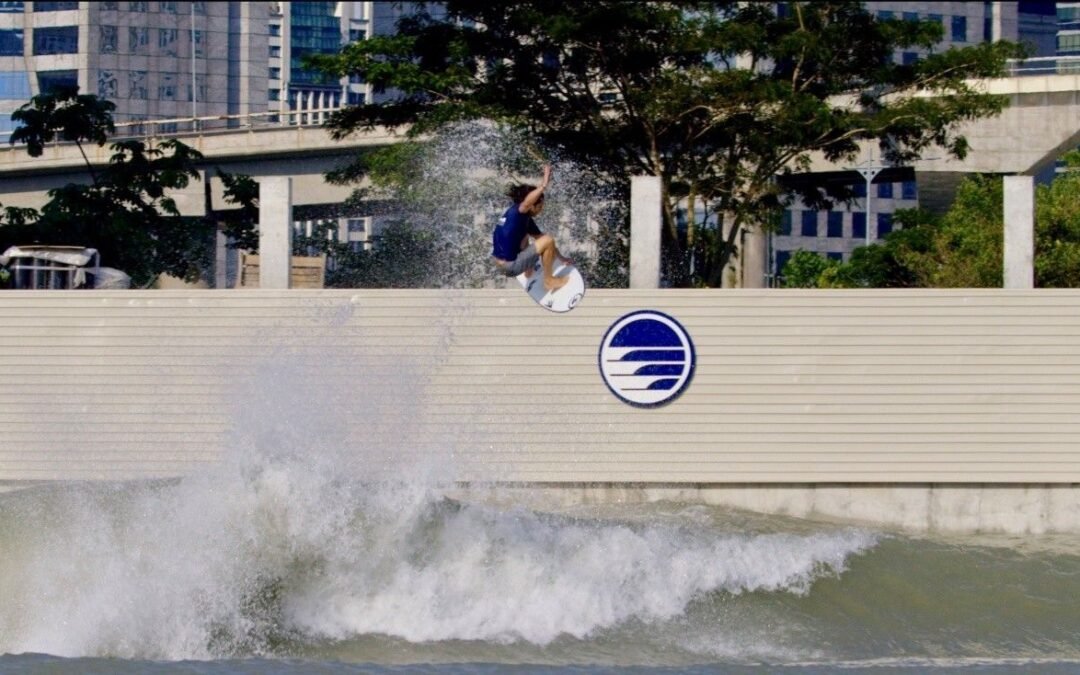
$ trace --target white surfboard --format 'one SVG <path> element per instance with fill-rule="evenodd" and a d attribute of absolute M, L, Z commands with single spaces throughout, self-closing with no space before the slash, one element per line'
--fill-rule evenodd
<path fill-rule="evenodd" d="M 582 298 L 585 292 L 584 281 L 579 271 L 574 266 L 556 262 L 553 274 L 557 277 L 568 277 L 569 281 L 560 288 L 548 293 L 544 286 L 542 265 L 538 259 L 531 275 L 524 273 L 516 277 L 519 283 L 538 304 L 551 311 L 560 313 L 567 312 L 574 308 Z"/>

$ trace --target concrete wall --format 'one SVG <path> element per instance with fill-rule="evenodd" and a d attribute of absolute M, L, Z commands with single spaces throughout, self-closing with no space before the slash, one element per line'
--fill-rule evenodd
<path fill-rule="evenodd" d="M 1008 291 L 814 291 L 592 290 L 570 315 L 549 314 L 516 290 L 6 292 L 0 295 L 0 481 L 119 479 L 177 476 L 222 457 L 236 442 L 237 426 L 274 431 L 287 393 L 302 407 L 327 395 L 335 423 L 312 432 L 363 452 L 371 466 L 401 467 L 402 454 L 423 465 L 428 454 L 441 454 L 448 481 L 541 485 L 575 492 L 594 485 L 699 495 L 701 499 L 793 513 L 891 519 L 901 525 L 979 523 L 983 509 L 996 527 L 1035 531 L 1080 528 L 1080 431 L 1080 292 L 1068 290 Z M 598 352 L 605 333 L 618 318 L 636 309 L 657 309 L 680 321 L 696 345 L 696 375 L 680 398 L 651 410 L 628 406 L 610 392 L 599 374 Z M 1027 518 L 1018 524 L 993 515 L 1015 511 Z M 988 486 L 1021 499 L 986 498 Z"/>

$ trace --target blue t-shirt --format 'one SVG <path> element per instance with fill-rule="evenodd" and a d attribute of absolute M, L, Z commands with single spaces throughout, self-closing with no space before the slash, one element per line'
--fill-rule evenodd
<path fill-rule="evenodd" d="M 504 214 L 498 225 L 494 228 L 492 255 L 500 260 L 511 261 L 515 260 L 522 249 L 522 243 L 527 235 L 538 236 L 542 234 L 531 215 L 519 212 L 519 204 L 513 204 Z"/>

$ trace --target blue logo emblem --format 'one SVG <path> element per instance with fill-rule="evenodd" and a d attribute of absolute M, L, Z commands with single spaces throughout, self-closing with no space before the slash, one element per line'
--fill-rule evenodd
<path fill-rule="evenodd" d="M 611 391 L 626 403 L 641 407 L 655 407 L 669 402 L 681 394 L 692 378 L 696 360 L 693 343 L 683 326 L 671 317 L 657 311 L 644 310 L 625 315 L 610 327 L 604 337 L 599 351 L 599 364 L 602 377 Z"/>

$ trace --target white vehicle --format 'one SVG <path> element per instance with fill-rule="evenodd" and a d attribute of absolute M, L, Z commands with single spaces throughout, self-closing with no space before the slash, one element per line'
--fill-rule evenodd
<path fill-rule="evenodd" d="M 10 288 L 20 290 L 71 289 L 94 288 L 117 289 L 130 287 L 130 276 L 119 270 L 100 266 L 100 258 L 97 249 L 76 246 L 32 245 L 10 247 L 0 257 L 0 267 L 5 268 L 11 277 Z"/>

